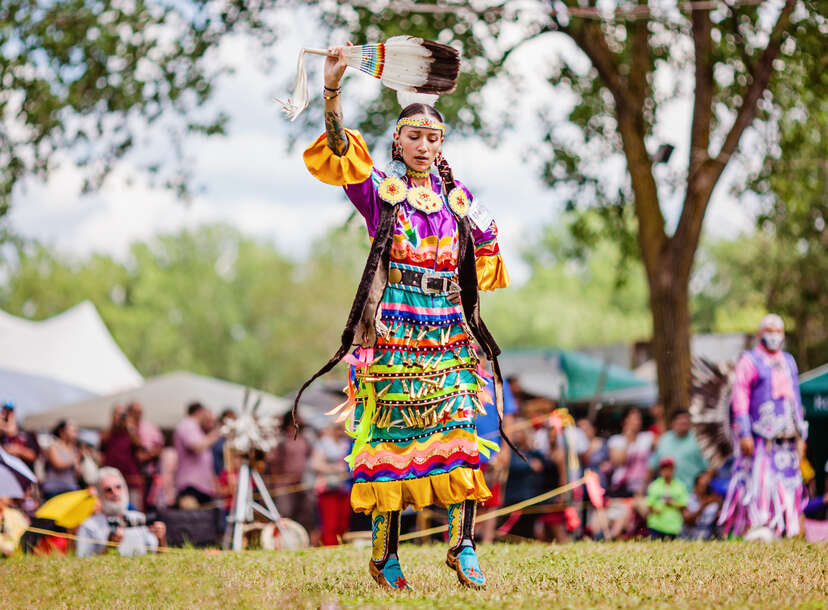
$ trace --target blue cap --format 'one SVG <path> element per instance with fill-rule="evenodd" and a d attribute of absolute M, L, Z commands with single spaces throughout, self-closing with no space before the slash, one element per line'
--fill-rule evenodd
<path fill-rule="evenodd" d="M 15 406 L 13 402 L 8 400 L 3 403 L 3 404 L 2 408 L 5 409 L 10 410 L 14 410 Z"/>

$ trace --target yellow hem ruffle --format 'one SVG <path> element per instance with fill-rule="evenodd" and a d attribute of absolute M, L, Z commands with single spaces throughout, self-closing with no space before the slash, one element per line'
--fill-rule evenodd
<path fill-rule="evenodd" d="M 303 153 L 303 158 L 306 166 L 312 175 L 324 183 L 336 186 L 342 186 L 361 183 L 371 176 L 373 164 L 367 145 L 358 130 L 344 129 L 350 142 L 347 152 L 341 156 L 335 155 L 328 146 L 326 134 L 320 135 Z"/>
<path fill-rule="evenodd" d="M 398 481 L 354 483 L 351 494 L 351 505 L 355 512 L 370 513 L 375 510 L 382 512 L 401 510 L 412 505 L 416 511 L 431 505 L 444 507 L 467 500 L 485 501 L 493 497 L 480 470 L 469 468 L 456 468 L 449 472 L 420 478 Z"/>
<path fill-rule="evenodd" d="M 494 255 L 482 256 L 476 257 L 476 267 L 478 282 L 478 288 L 481 290 L 493 290 L 509 286 L 510 280 L 506 269 L 500 254 Z"/>

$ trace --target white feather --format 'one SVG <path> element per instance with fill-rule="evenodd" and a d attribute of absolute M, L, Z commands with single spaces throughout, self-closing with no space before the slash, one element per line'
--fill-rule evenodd
<path fill-rule="evenodd" d="M 231 448 L 240 453 L 245 454 L 254 449 L 267 453 L 273 449 L 277 442 L 276 430 L 278 421 L 272 416 L 256 416 L 247 405 L 243 405 L 237 418 L 228 420 L 223 426 L 222 431 L 228 438 L 228 442 Z"/>

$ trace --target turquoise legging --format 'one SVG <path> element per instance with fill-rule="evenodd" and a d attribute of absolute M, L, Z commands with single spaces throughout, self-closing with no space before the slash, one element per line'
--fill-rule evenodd
<path fill-rule="evenodd" d="M 379 512 L 375 510 L 372 514 L 372 561 L 380 565 L 384 563 L 391 555 L 396 555 L 398 550 L 400 527 L 400 511 Z M 476 502 L 470 499 L 466 501 L 448 506 L 448 519 L 449 549 L 454 552 L 458 550 L 465 541 L 473 545 L 474 526 L 476 515 Z"/>

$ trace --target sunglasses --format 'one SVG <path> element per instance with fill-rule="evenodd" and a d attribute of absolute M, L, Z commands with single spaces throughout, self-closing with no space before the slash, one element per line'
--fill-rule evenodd
<path fill-rule="evenodd" d="M 115 485 L 117 486 L 112 486 L 103 488 L 103 492 L 106 493 L 111 493 L 115 491 L 119 491 L 123 489 L 123 485 Z"/>

